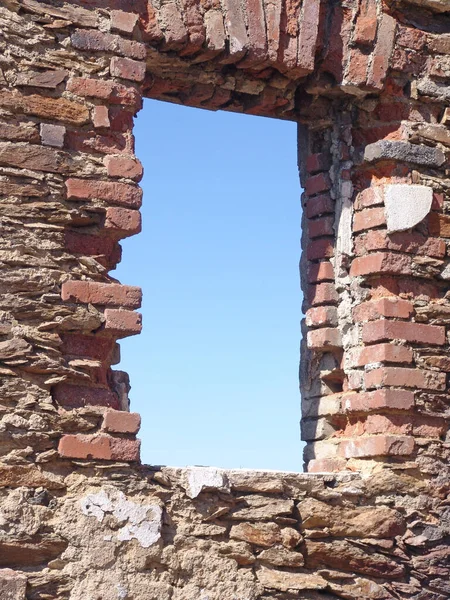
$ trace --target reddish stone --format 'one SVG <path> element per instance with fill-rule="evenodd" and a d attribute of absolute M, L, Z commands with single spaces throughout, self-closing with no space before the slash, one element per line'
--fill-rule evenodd
<path fill-rule="evenodd" d="M 118 35 L 103 32 L 96 30 L 87 30 L 77 29 L 71 36 L 71 42 L 73 47 L 77 49 L 89 51 L 96 51 L 116 52 L 127 57 L 138 59 L 146 59 L 146 49 L 145 44 L 138 42 L 126 40 Z"/>
<path fill-rule="evenodd" d="M 25 169 L 33 169 L 46 172 L 55 173 L 65 173 L 69 168 L 69 156 L 65 153 L 42 146 L 17 144 L 9 142 L 0 143 L 0 164 L 12 166 Z"/>
<path fill-rule="evenodd" d="M 307 469 L 308 473 L 331 473 L 340 472 L 344 470 L 346 465 L 346 460 L 342 458 L 325 458 L 323 459 L 313 459 L 308 462 Z"/>
<path fill-rule="evenodd" d="M 87 358 L 102 361 L 109 361 L 115 350 L 116 343 L 112 339 L 95 335 L 87 335 L 75 333 L 62 334 L 61 338 L 63 343 L 61 349 L 62 353 L 67 356 L 73 356 Z"/>
<path fill-rule="evenodd" d="M 334 256 L 334 238 L 321 238 L 308 243 L 306 251 L 308 261 L 309 260 L 316 260 L 325 258 L 329 258 Z"/>
<path fill-rule="evenodd" d="M 414 450 L 415 446 L 414 438 L 407 436 L 381 435 L 366 437 L 360 437 L 354 440 L 342 441 L 339 446 L 339 455 L 348 458 L 366 458 L 378 456 L 403 456 L 412 454 Z"/>
<path fill-rule="evenodd" d="M 111 29 L 114 30 L 129 34 L 132 34 L 139 18 L 137 14 L 120 10 L 112 10 L 110 14 L 111 18 Z"/>
<path fill-rule="evenodd" d="M 379 320 L 366 323 L 363 326 L 362 335 L 364 343 L 371 343 L 386 340 L 392 340 L 399 339 L 414 343 L 422 344 L 441 345 L 446 343 L 445 327 L 425 324 L 401 321 Z"/>
<path fill-rule="evenodd" d="M 62 287 L 61 296 L 63 301 L 87 303 L 110 306 L 117 306 L 131 308 L 139 308 L 141 305 L 142 295 L 142 291 L 139 287 L 110 283 L 100 283 L 89 281 L 81 281 L 71 280 L 63 283 Z"/>
<path fill-rule="evenodd" d="M 326 328 L 315 329 L 307 332 L 307 345 L 309 349 L 324 350 L 334 348 L 342 348 L 342 341 L 341 334 L 338 328 L 324 327 Z"/>
<path fill-rule="evenodd" d="M 138 109 L 142 106 L 142 97 L 138 90 L 132 87 L 128 87 L 114 82 L 94 79 L 90 79 L 73 77 L 68 81 L 67 90 L 77 95 L 84 97 L 93 97 L 105 100 L 109 100 L 111 103 L 128 105 Z"/>
<path fill-rule="evenodd" d="M 110 72 L 113 77 L 117 77 L 133 81 L 140 82 L 144 80 L 146 71 L 146 63 L 142 61 L 137 61 L 132 59 L 117 57 L 112 57 L 110 64 Z"/>
<path fill-rule="evenodd" d="M 308 219 L 327 213 L 333 213 L 335 208 L 334 202 L 328 194 L 325 194 L 308 199 L 306 206 L 306 215 Z"/>
<path fill-rule="evenodd" d="M 116 395 L 108 389 L 83 386 L 79 385 L 74 385 L 66 383 L 61 383 L 55 386 L 53 396 L 57 404 L 66 408 L 77 408 L 85 406 L 106 406 L 118 409 L 120 408 L 118 399 Z"/>
<path fill-rule="evenodd" d="M 357 322 L 369 321 L 379 319 L 379 317 L 402 318 L 406 319 L 411 317 L 414 311 L 414 308 L 411 302 L 393 296 L 391 297 L 385 297 L 370 301 L 364 302 L 354 308 L 352 312 L 354 320 Z"/>
<path fill-rule="evenodd" d="M 95 106 L 93 110 L 93 114 L 92 118 L 93 122 L 95 128 L 106 128 L 110 127 L 109 111 L 107 106 Z"/>
<path fill-rule="evenodd" d="M 120 238 L 128 237 L 136 234 L 141 231 L 141 215 L 139 211 L 122 208 L 113 207 L 106 210 L 105 222 L 104 226 L 106 230 Z"/>
<path fill-rule="evenodd" d="M 133 138 L 119 133 L 109 131 L 100 135 L 96 132 L 92 131 L 68 131 L 66 139 L 66 145 L 69 149 L 81 152 L 88 153 L 118 154 L 122 152 L 129 153 L 133 153 L 134 149 Z"/>
<path fill-rule="evenodd" d="M 297 65 L 302 68 L 303 72 L 314 72 L 316 52 L 319 41 L 318 37 L 321 13 L 321 4 L 320 0 L 310 0 L 302 4 L 302 12 L 299 25 L 297 59 Z"/>
<path fill-rule="evenodd" d="M 403 387 L 417 389 L 426 389 L 440 391 L 444 391 L 446 387 L 446 377 L 445 373 L 441 373 L 418 369 L 399 367 L 382 367 L 365 373 L 364 379 L 366 388 L 371 388 L 389 386 Z"/>
<path fill-rule="evenodd" d="M 68 75 L 68 71 L 61 69 L 54 70 L 50 70 L 37 72 L 38 71 L 27 71 L 18 73 L 16 78 L 15 85 L 18 86 L 25 86 L 55 89 Z"/>
<path fill-rule="evenodd" d="M 131 413 L 123 411 L 109 410 L 105 412 L 103 420 L 103 429 L 108 432 L 115 433 L 122 433 L 135 434 L 140 430 L 141 418 L 138 413 Z"/>
<path fill-rule="evenodd" d="M 338 295 L 334 284 L 330 283 L 321 283 L 314 286 L 309 286 L 308 291 L 308 300 L 311 305 L 316 306 L 322 304 L 335 304 L 338 300 Z"/>
<path fill-rule="evenodd" d="M 113 334 L 116 338 L 121 338 L 139 334 L 142 329 L 142 315 L 133 311 L 117 309 L 105 309 L 105 320 L 104 331 Z"/>
<path fill-rule="evenodd" d="M 22 112 L 26 114 L 37 116 L 43 119 L 57 120 L 77 125 L 85 124 L 89 119 L 89 111 L 84 105 L 64 98 L 53 98 L 40 95 L 23 95 L 17 92 L 13 92 L 3 89 L 0 92 L 0 106 L 11 109 L 15 112 Z"/>
<path fill-rule="evenodd" d="M 315 238 L 325 236 L 334 236 L 334 216 L 326 216 L 315 220 L 308 221 L 308 234 L 310 238 Z"/>
<path fill-rule="evenodd" d="M 31 123 L 27 124 L 16 124 L 0 123 L 0 139 L 21 142 L 40 143 L 40 137 L 35 125 Z"/>
<path fill-rule="evenodd" d="M 111 437 L 110 441 L 111 451 L 111 456 L 112 460 L 130 462 L 140 462 L 140 440 L 127 439 L 121 438 L 115 438 Z"/>
<path fill-rule="evenodd" d="M 413 363 L 413 354 L 411 349 L 407 347 L 386 343 L 376 345 L 367 347 L 354 351 L 351 363 L 352 367 L 359 367 L 374 363 L 384 362 L 395 363 Z"/>
<path fill-rule="evenodd" d="M 324 261 L 317 263 L 309 263 L 307 268 L 308 280 L 311 283 L 326 281 L 334 281 L 334 270 L 332 264 L 328 261 Z"/>
<path fill-rule="evenodd" d="M 309 155 L 306 161 L 306 169 L 309 174 L 316 173 L 320 171 L 328 171 L 331 165 L 331 162 L 329 154 L 321 153 L 317 153 Z"/>
<path fill-rule="evenodd" d="M 352 262 L 350 272 L 350 276 L 358 276 L 382 273 L 386 274 L 411 275 L 411 257 L 403 255 L 385 252 L 378 252 L 361 257 L 355 258 Z"/>
<path fill-rule="evenodd" d="M 357 393 L 352 393 L 344 394 L 341 398 L 342 411 L 347 412 L 363 412 L 378 411 L 383 409 L 402 410 L 411 410 L 414 406 L 414 394 L 412 391 L 391 389 L 379 389 L 371 392 Z"/>
<path fill-rule="evenodd" d="M 384 209 L 376 207 L 374 208 L 368 208 L 355 213 L 353 223 L 353 232 L 367 231 L 366 230 L 382 226 L 386 224 Z"/>
<path fill-rule="evenodd" d="M 137 181 L 141 180 L 143 173 L 142 165 L 138 159 L 124 156 L 106 156 L 104 160 L 108 175 L 112 177 L 121 177 L 133 179 Z"/>
<path fill-rule="evenodd" d="M 115 264 L 121 261 L 121 247 L 116 241 L 107 236 L 83 234 L 76 231 L 65 230 L 65 249 L 70 252 L 87 256 L 96 256 L 100 260 L 109 264 Z"/>
<path fill-rule="evenodd" d="M 65 183 L 67 190 L 67 195 L 68 199 L 83 200 L 99 199 L 123 206 L 135 208 L 139 208 L 142 203 L 142 189 L 136 186 L 119 182 L 113 182 L 72 178 L 68 178 Z"/>
<path fill-rule="evenodd" d="M 328 174 L 324 173 L 319 173 L 319 174 L 308 177 L 305 184 L 305 191 L 308 196 L 310 196 L 321 193 L 327 191 L 331 188 L 331 182 Z"/>
<path fill-rule="evenodd" d="M 429 213 L 429 231 L 431 235 L 443 237 L 450 238 L 450 216 L 440 213 L 434 212 Z"/>

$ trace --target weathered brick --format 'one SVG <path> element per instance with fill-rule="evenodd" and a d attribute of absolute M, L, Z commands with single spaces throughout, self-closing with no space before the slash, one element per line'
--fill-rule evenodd
<path fill-rule="evenodd" d="M 40 124 L 40 134 L 43 146 L 44 145 L 62 148 L 64 145 L 64 140 L 66 132 L 66 128 L 62 126 L 50 124 Z"/>
<path fill-rule="evenodd" d="M 37 128 L 33 123 L 16 124 L 0 123 L 0 140 L 7 140 L 21 142 L 40 143 L 40 137 Z"/>
<path fill-rule="evenodd" d="M 344 470 L 346 465 L 346 460 L 342 458 L 326 458 L 322 459 L 313 459 L 309 461 L 308 466 L 308 473 L 329 473 L 340 472 Z"/>
<path fill-rule="evenodd" d="M 129 34 L 132 34 L 139 18 L 137 14 L 121 10 L 112 10 L 110 14 L 111 18 L 111 29 L 114 30 Z"/>
<path fill-rule="evenodd" d="M 379 434 L 412 435 L 417 437 L 438 438 L 444 433 L 445 425 L 445 421 L 440 418 L 418 415 L 386 414 L 382 415 L 378 414 L 369 414 L 365 418 L 355 422 L 348 421 L 346 426 L 342 433 L 343 437 L 357 437 L 364 434 L 373 435 Z"/>
<path fill-rule="evenodd" d="M 55 386 L 53 397 L 56 403 L 65 408 L 77 408 L 85 406 L 105 406 L 117 409 L 120 408 L 118 399 L 116 395 L 108 389 L 69 384 L 67 383 L 61 383 Z"/>
<path fill-rule="evenodd" d="M 133 153 L 134 139 L 135 138 L 111 131 L 100 133 L 93 131 L 68 131 L 66 137 L 66 145 L 69 149 L 85 153 L 100 153 L 104 154 Z"/>
<path fill-rule="evenodd" d="M 377 17 L 377 5 L 375 0 L 367 0 L 361 3 L 360 12 L 357 19 L 353 39 L 355 43 L 366 46 L 372 44 L 375 40 L 378 22 Z"/>
<path fill-rule="evenodd" d="M 410 455 L 413 453 L 415 446 L 414 438 L 409 436 L 377 435 L 378 436 L 360 437 L 354 440 L 350 440 L 342 441 L 339 446 L 339 455 L 348 458 L 366 458 L 378 456 L 399 456 Z"/>
<path fill-rule="evenodd" d="M 367 74 L 370 61 L 370 54 L 364 53 L 357 48 L 352 48 L 349 52 L 349 59 L 345 78 L 348 83 L 354 86 L 365 86 L 367 78 Z"/>
<path fill-rule="evenodd" d="M 40 72 L 36 71 L 29 71 L 18 73 L 15 83 L 16 86 L 24 86 L 45 88 L 54 89 L 68 76 L 68 72 L 64 69 L 58 69 L 54 70 L 49 70 Z"/>
<path fill-rule="evenodd" d="M 64 173 L 70 170 L 70 159 L 68 155 L 62 152 L 46 147 L 34 145 L 25 145 L 18 143 L 0 143 L 0 164 L 8 165 L 25 169 L 33 169 L 46 172 L 59 173 Z"/>
<path fill-rule="evenodd" d="M 109 333 L 113 334 L 116 338 L 121 338 L 139 334 L 142 329 L 142 315 L 133 311 L 117 309 L 105 309 L 105 319 L 104 330 Z"/>
<path fill-rule="evenodd" d="M 114 354 L 116 345 L 115 341 L 109 338 L 96 335 L 87 335 L 76 333 L 66 333 L 61 336 L 62 342 L 61 351 L 67 356 L 83 357 L 101 361 L 108 361 Z"/>
<path fill-rule="evenodd" d="M 316 306 L 322 304 L 332 304 L 338 302 L 338 295 L 334 284 L 330 283 L 321 283 L 314 286 L 310 286 L 308 290 L 308 300 L 311 305 Z"/>
<path fill-rule="evenodd" d="M 67 84 L 67 90 L 79 96 L 86 97 L 93 97 L 109 101 L 114 104 L 121 104 L 133 107 L 139 109 L 142 104 L 142 97 L 137 89 L 113 82 L 94 79 L 72 77 Z"/>
<path fill-rule="evenodd" d="M 136 186 L 119 182 L 113 182 L 73 178 L 70 178 L 65 181 L 68 199 L 77 200 L 87 200 L 96 199 L 105 200 L 115 204 L 132 208 L 139 208 L 142 203 L 142 189 Z"/>
<path fill-rule="evenodd" d="M 383 208 L 374 207 L 376 208 L 368 208 L 355 213 L 353 223 L 353 232 L 367 231 L 366 230 L 386 225 L 386 221 L 384 212 Z"/>
<path fill-rule="evenodd" d="M 431 212 L 429 215 L 429 231 L 431 235 L 443 237 L 450 238 L 450 216 L 441 213 L 435 212 Z"/>
<path fill-rule="evenodd" d="M 377 411 L 385 409 L 398 410 L 411 410 L 414 406 L 414 392 L 408 390 L 386 389 L 379 389 L 371 392 L 351 393 L 342 395 L 341 400 L 342 410 L 345 412 L 364 412 Z"/>
<path fill-rule="evenodd" d="M 63 301 L 88 303 L 109 306 L 116 306 L 130 308 L 138 308 L 141 306 L 142 294 L 141 288 L 133 286 L 129 286 L 111 283 L 100 283 L 89 281 L 81 281 L 71 280 L 63 283 L 62 287 L 61 296 Z"/>
<path fill-rule="evenodd" d="M 364 254 L 367 252 L 378 250 L 391 250 L 404 252 L 410 254 L 417 254 L 423 256 L 432 256 L 438 258 L 444 257 L 446 252 L 446 245 L 444 240 L 423 235 L 417 232 L 400 232 L 389 234 L 384 230 L 371 230 L 363 235 L 358 235 L 355 240 L 355 252 L 358 254 Z"/>
<path fill-rule="evenodd" d="M 142 61 L 137 61 L 132 59 L 117 57 L 112 57 L 110 64 L 110 72 L 113 77 L 117 77 L 133 81 L 140 82 L 144 80 L 146 71 L 146 63 Z"/>
<path fill-rule="evenodd" d="M 362 257 L 358 257 L 353 260 L 351 265 L 350 272 L 350 276 L 357 276 L 377 274 L 411 275 L 411 257 L 405 255 L 386 252 L 377 252 Z"/>
<path fill-rule="evenodd" d="M 319 173 L 319 174 L 311 176 L 306 179 L 305 187 L 305 191 L 308 196 L 314 195 L 328 191 L 331 187 L 331 182 L 328 174 L 324 173 Z"/>
<path fill-rule="evenodd" d="M 397 297 L 384 297 L 362 303 L 353 308 L 352 314 L 355 321 L 360 322 L 376 320 L 382 317 L 408 319 L 414 314 L 414 308 L 412 303 Z"/>
<path fill-rule="evenodd" d="M 334 236 L 334 216 L 326 216 L 308 222 L 308 234 L 310 238 L 315 238 L 325 236 Z"/>
<path fill-rule="evenodd" d="M 368 84 L 377 89 L 382 89 L 385 78 L 389 67 L 389 63 L 394 46 L 395 36 L 397 21 L 389 14 L 383 12 L 379 26 L 377 38 L 371 66 L 368 77 Z"/>
<path fill-rule="evenodd" d="M 13 92 L 4 89 L 0 91 L 0 106 L 24 114 L 37 116 L 44 119 L 57 120 L 77 125 L 85 124 L 89 119 L 89 112 L 85 105 L 63 98 L 54 98 L 38 95 L 23 95 L 17 92 Z"/>
<path fill-rule="evenodd" d="M 106 210 L 105 221 L 104 228 L 111 234 L 123 238 L 138 234 L 141 230 L 141 215 L 139 211 L 126 209 L 125 208 L 111 207 Z"/>
<path fill-rule="evenodd" d="M 335 205 L 329 194 L 324 194 L 310 198 L 309 198 L 306 204 L 306 216 L 310 219 L 322 215 L 322 214 L 333 213 L 335 209 Z"/>
<path fill-rule="evenodd" d="M 102 428 L 106 431 L 112 433 L 122 433 L 135 434 L 140 430 L 141 418 L 138 413 L 131 413 L 123 411 L 118 411 L 109 409 L 104 413 L 103 424 Z"/>
<path fill-rule="evenodd" d="M 327 261 L 322 261 L 318 263 L 308 263 L 307 269 L 308 281 L 311 283 L 326 281 L 334 281 L 334 270 L 331 262 Z"/>
<path fill-rule="evenodd" d="M 420 344 L 442 345 L 446 342 L 445 327 L 425 324 L 401 321 L 380 320 L 376 321 L 364 323 L 362 333 L 364 343 L 371 343 L 386 340 L 393 340 L 397 339 Z"/>
<path fill-rule="evenodd" d="M 367 388 L 371 388 L 387 386 L 403 387 L 417 389 L 427 389 L 439 391 L 444 391 L 446 387 L 446 374 L 433 371 L 400 367 L 384 367 L 370 371 L 365 374 L 365 384 Z"/>
<path fill-rule="evenodd" d="M 70 458 L 96 460 L 113 460 L 130 462 L 139 461 L 140 457 L 140 444 L 139 440 L 130 440 L 119 438 L 114 438 L 106 434 L 96 435 L 87 435 L 80 434 L 76 435 L 64 435 L 60 440 L 58 448 L 58 452 L 62 458 Z"/>
<path fill-rule="evenodd" d="M 311 308 L 306 312 L 305 317 L 305 322 L 308 327 L 318 327 L 329 326 L 336 327 L 338 323 L 337 311 L 337 307 L 327 306 L 320 306 Z"/>
<path fill-rule="evenodd" d="M 127 57 L 138 59 L 145 59 L 146 55 L 146 49 L 145 44 L 138 42 L 126 40 L 118 35 L 103 32 L 96 30 L 85 30 L 77 29 L 71 36 L 71 42 L 73 47 L 82 50 L 99 52 L 103 51 L 110 52 L 116 52 Z"/>
<path fill-rule="evenodd" d="M 109 111 L 107 106 L 95 106 L 93 110 L 92 120 L 95 128 L 106 128 L 110 127 Z"/>
<path fill-rule="evenodd" d="M 112 177 L 121 177 L 133 179 L 137 181 L 141 180 L 143 173 L 142 163 L 134 157 L 120 156 L 106 156 L 104 160 L 108 175 Z"/>
<path fill-rule="evenodd" d="M 121 261 L 121 247 L 116 241 L 107 236 L 85 234 L 75 231 L 65 230 L 65 246 L 66 250 L 75 254 L 79 254 L 87 256 L 96 256 L 98 260 L 103 260 L 102 265 L 106 260 L 108 264 L 115 264 Z"/>
<path fill-rule="evenodd" d="M 316 153 L 308 156 L 306 162 L 306 169 L 309 174 L 316 173 L 320 171 L 326 171 L 331 167 L 331 162 L 330 155 L 325 153 Z"/>
<path fill-rule="evenodd" d="M 322 238 L 309 242 L 308 244 L 306 252 L 308 260 L 317 260 L 334 256 L 334 238 Z"/>
<path fill-rule="evenodd" d="M 355 349 L 352 353 L 351 367 L 357 367 L 364 366 L 369 364 L 381 362 L 398 363 L 412 363 L 413 359 L 413 354 L 411 349 L 407 347 L 386 343 L 384 343 L 359 349 Z"/>
<path fill-rule="evenodd" d="M 307 332 L 307 345 L 309 349 L 324 350 L 334 348 L 342 348 L 342 340 L 340 331 L 338 328 L 324 327 L 319 329 L 315 329 Z"/>

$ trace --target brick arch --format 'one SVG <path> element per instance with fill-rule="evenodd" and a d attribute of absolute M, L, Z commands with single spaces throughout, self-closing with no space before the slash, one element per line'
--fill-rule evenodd
<path fill-rule="evenodd" d="M 179 557 L 190 550 L 174 533 L 177 526 L 189 540 L 206 537 L 209 545 L 195 551 L 216 561 L 222 551 L 235 562 L 220 559 L 221 569 L 231 569 L 222 597 L 291 598 L 293 590 L 310 598 L 445 598 L 448 549 L 444 498 L 448 491 L 448 246 L 450 239 L 448 194 L 450 9 L 446 0 L 346 0 L 173 2 L 9 0 L 0 7 L 2 61 L 0 65 L 0 215 L 3 229 L 0 334 L 2 410 L 2 472 L 6 514 L 21 504 L 58 507 L 59 521 L 42 512 L 39 533 L 25 519 L 10 540 L 0 539 L 0 550 L 9 553 L 0 572 L 0 590 L 15 600 L 40 597 L 77 600 L 95 592 L 111 599 L 113 584 L 136 597 L 149 591 L 141 572 L 158 563 L 150 579 L 157 598 L 185 600 L 176 583 L 177 562 L 163 559 L 165 544 L 178 544 Z M 304 195 L 302 278 L 306 313 L 301 368 L 303 437 L 307 442 L 305 460 L 311 472 L 341 472 L 336 475 L 298 475 L 159 469 L 139 465 L 139 416 L 129 412 L 127 375 L 110 368 L 118 362 L 117 340 L 141 332 L 140 289 L 115 282 L 108 273 L 121 258 L 120 239 L 140 232 L 141 165 L 134 153 L 133 119 L 145 96 L 215 110 L 221 109 L 294 120 L 299 124 L 299 159 Z M 81 502 L 83 519 L 117 519 L 117 560 L 107 559 L 103 525 L 84 538 L 78 529 L 64 529 L 76 499 Z M 202 583 L 196 571 L 186 566 L 185 581 L 220 598 L 215 578 Z M 125 585 L 124 573 L 133 560 L 121 544 L 133 538 L 140 567 Z M 49 565 L 65 575 L 40 579 L 32 569 Z M 74 547 L 87 549 L 78 572 L 71 567 Z M 443 578 L 432 584 L 431 561 Z M 140 556 L 151 545 L 158 558 Z M 151 497 L 146 518 L 138 516 Z M 101 569 L 111 563 L 110 577 Z M 421 596 L 418 580 L 427 591 Z"/>

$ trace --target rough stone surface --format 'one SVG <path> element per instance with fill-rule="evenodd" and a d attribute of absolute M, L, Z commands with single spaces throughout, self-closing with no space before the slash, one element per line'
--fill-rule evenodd
<path fill-rule="evenodd" d="M 387 227 L 389 233 L 406 230 L 416 226 L 427 216 L 431 209 L 433 198 L 433 189 L 427 186 L 398 184 L 386 186 L 385 195 L 385 208 Z"/>

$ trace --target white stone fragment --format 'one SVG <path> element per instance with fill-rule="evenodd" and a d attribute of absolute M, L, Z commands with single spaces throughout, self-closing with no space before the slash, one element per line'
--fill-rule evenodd
<path fill-rule="evenodd" d="M 426 216 L 430 212 L 433 198 L 433 188 L 422 185 L 396 184 L 386 185 L 385 192 L 385 212 L 387 224 L 387 229 L 390 233 L 407 230 L 413 227 L 422 221 Z"/>
<path fill-rule="evenodd" d="M 149 518 L 143 521 L 133 522 L 133 518 L 130 519 L 129 523 L 119 530 L 117 537 L 119 541 L 128 541 L 133 539 L 137 539 L 139 543 L 143 548 L 147 548 L 156 543 L 161 538 L 162 514 L 162 509 L 156 505 L 151 505 L 149 506 L 145 506 L 146 512 L 151 513 Z M 143 508 L 136 505 L 137 508 Z"/>
<path fill-rule="evenodd" d="M 113 507 L 110 499 L 104 490 L 102 490 L 97 494 L 91 494 L 85 497 L 80 501 L 82 513 L 86 515 L 96 517 L 99 522 L 102 522 L 105 514 L 105 512 L 111 512 L 113 509 Z"/>
<path fill-rule="evenodd" d="M 209 489 L 220 489 L 227 488 L 228 484 L 224 475 L 223 471 L 213 467 L 189 467 L 187 470 L 187 484 L 186 489 L 187 495 L 191 498 L 195 498 L 203 491 Z"/>

